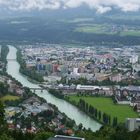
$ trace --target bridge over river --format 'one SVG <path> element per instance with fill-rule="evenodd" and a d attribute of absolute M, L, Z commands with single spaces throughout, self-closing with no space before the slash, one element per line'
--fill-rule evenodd
<path fill-rule="evenodd" d="M 7 61 L 17 61 L 17 59 L 7 59 Z M 26 60 L 28 59 L 23 59 Z"/>
<path fill-rule="evenodd" d="M 30 88 L 30 90 L 31 90 L 35 93 L 37 91 L 39 91 L 44 92 L 42 91 L 46 89 L 44 89 L 40 87 L 41 88 Z"/>
<path fill-rule="evenodd" d="M 7 61 L 18 61 L 15 59 L 7 59 Z"/>

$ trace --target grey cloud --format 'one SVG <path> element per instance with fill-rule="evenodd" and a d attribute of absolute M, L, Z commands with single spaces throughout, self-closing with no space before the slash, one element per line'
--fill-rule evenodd
<path fill-rule="evenodd" d="M 111 10 L 113 8 L 111 7 L 116 7 L 122 10 L 123 11 L 127 12 L 128 11 L 139 11 L 140 9 L 140 0 L 0 0 L 0 6 L 4 6 L 12 10 L 25 10 L 29 11 L 35 9 L 41 10 L 44 9 L 49 9 L 56 10 L 54 9 L 65 8 L 63 9 L 70 8 L 76 8 L 81 6 L 82 5 L 86 5 L 90 7 L 88 8 L 95 9 L 96 9 L 98 13 L 104 13 Z"/>

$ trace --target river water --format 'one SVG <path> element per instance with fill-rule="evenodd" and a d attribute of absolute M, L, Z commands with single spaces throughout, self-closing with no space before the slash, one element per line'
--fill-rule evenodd
<path fill-rule="evenodd" d="M 59 99 L 48 93 L 47 90 L 42 91 L 44 92 L 38 91 L 36 91 L 36 94 L 41 97 L 43 98 L 49 103 L 53 104 L 58 107 L 58 108 L 60 112 L 64 112 L 68 117 L 74 120 L 75 120 L 76 124 L 78 124 L 82 123 L 84 127 L 88 129 L 89 128 L 93 131 L 99 130 L 101 126 L 98 122 L 94 120 L 84 113 L 79 110 L 79 109 L 67 102 L 61 99 Z M 11 46 L 9 46 L 9 52 L 7 58 L 8 63 L 7 66 L 7 70 L 8 74 L 9 74 L 17 80 L 23 84 L 23 86 L 25 86 L 31 88 L 35 88 L 40 87 L 36 84 L 34 84 L 27 80 L 27 77 L 23 76 L 19 71 L 20 64 L 15 60 L 15 61 L 12 60 L 16 59 L 16 55 L 17 49 L 15 47 Z"/>

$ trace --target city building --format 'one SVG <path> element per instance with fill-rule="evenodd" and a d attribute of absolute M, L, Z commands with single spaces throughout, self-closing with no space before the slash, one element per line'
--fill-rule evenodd
<path fill-rule="evenodd" d="M 138 57 L 139 59 L 138 55 L 133 55 L 130 59 L 130 63 L 134 64 L 138 62 Z"/>
<path fill-rule="evenodd" d="M 112 81 L 115 82 L 120 82 L 122 79 L 122 74 L 114 74 L 116 75 L 112 75 L 108 78 Z"/>
<path fill-rule="evenodd" d="M 129 131 L 133 131 L 139 129 L 140 129 L 140 118 L 127 118 L 126 121 L 126 127 Z"/>
<path fill-rule="evenodd" d="M 84 91 L 82 90 L 87 91 L 93 91 L 97 89 L 100 90 L 98 89 L 102 89 L 98 86 L 94 86 L 88 85 L 77 85 L 77 88 L 75 89 L 80 90 Z"/>

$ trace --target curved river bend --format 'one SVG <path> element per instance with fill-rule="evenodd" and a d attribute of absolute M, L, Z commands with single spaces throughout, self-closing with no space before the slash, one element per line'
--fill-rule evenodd
<path fill-rule="evenodd" d="M 92 119 L 84 113 L 82 112 L 74 106 L 67 102 L 63 100 L 57 98 L 47 92 L 47 90 L 46 90 L 42 92 L 44 93 L 40 92 L 42 91 L 37 91 L 36 94 L 41 97 L 43 98 L 49 103 L 56 105 L 60 111 L 65 113 L 68 117 L 74 120 L 75 120 L 76 124 L 78 124 L 82 123 L 84 127 L 88 129 L 89 128 L 93 131 L 99 130 L 101 126 L 99 123 Z M 15 47 L 11 46 L 9 46 L 9 53 L 7 57 L 8 64 L 7 65 L 7 70 L 8 74 L 9 74 L 23 84 L 23 86 L 25 86 L 31 88 L 35 88 L 40 87 L 36 84 L 34 84 L 28 81 L 26 77 L 21 74 L 20 74 L 19 70 L 20 66 L 18 62 L 16 61 L 10 61 L 10 59 L 16 59 L 16 55 L 17 49 Z"/>

